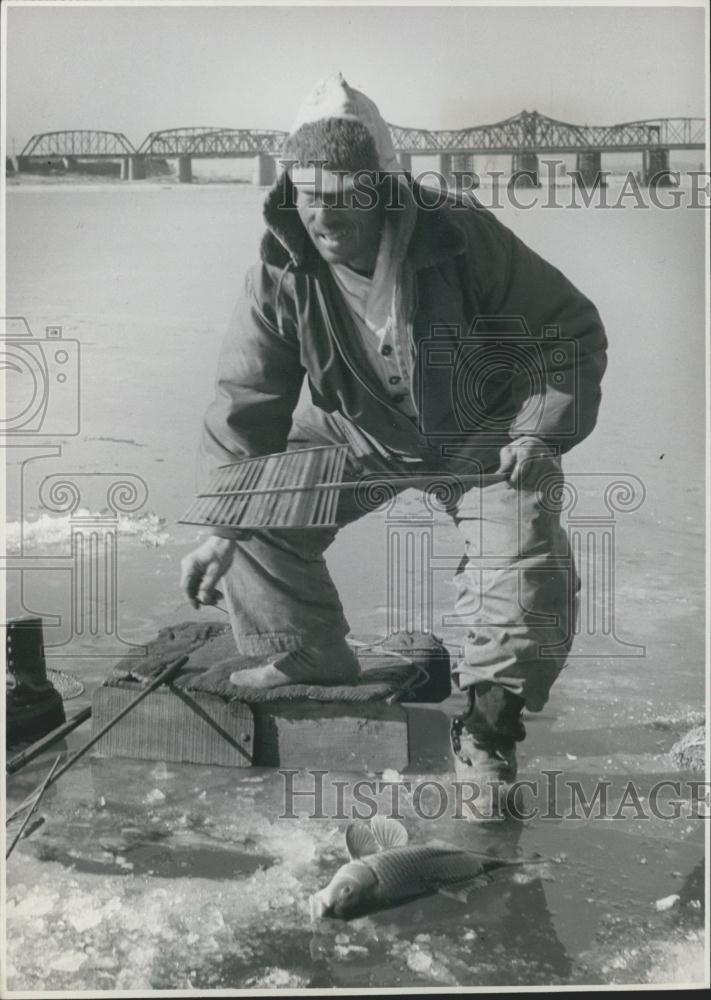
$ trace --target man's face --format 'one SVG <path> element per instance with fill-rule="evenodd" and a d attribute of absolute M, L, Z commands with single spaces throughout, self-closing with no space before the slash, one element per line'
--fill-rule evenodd
<path fill-rule="evenodd" d="M 292 179 L 296 192 L 296 207 L 304 227 L 322 258 L 329 264 L 342 264 L 362 273 L 372 273 L 376 262 L 383 222 L 383 211 L 376 191 L 370 188 L 367 193 L 352 174 L 335 174 L 323 169 L 300 168 L 293 171 Z"/>

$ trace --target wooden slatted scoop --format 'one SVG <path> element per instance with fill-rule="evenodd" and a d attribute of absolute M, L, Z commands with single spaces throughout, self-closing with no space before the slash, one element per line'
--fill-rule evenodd
<path fill-rule="evenodd" d="M 179 523 L 212 527 L 228 527 L 238 529 L 283 528 L 307 528 L 335 526 L 339 495 L 342 490 L 362 491 L 369 510 L 395 495 L 396 488 L 417 487 L 455 494 L 467 481 L 482 486 L 501 481 L 504 477 L 498 474 L 409 474 L 389 476 L 382 474 L 345 482 L 342 478 L 348 454 L 348 444 L 300 449 L 240 460 L 220 467 L 210 479 L 206 491 L 201 493 Z"/>
<path fill-rule="evenodd" d="M 348 445 L 301 449 L 243 460 L 220 467 L 211 478 L 206 491 L 199 495 L 180 523 L 237 528 L 296 527 L 314 527 L 334 524 L 340 484 L 347 456 Z"/>

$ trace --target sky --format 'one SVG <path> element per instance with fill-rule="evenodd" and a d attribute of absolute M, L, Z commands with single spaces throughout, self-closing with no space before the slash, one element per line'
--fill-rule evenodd
<path fill-rule="evenodd" d="M 337 71 L 370 96 L 390 123 L 434 129 L 463 127 L 497 121 L 527 109 L 575 123 L 604 124 L 655 117 L 704 116 L 704 14 L 702 6 L 633 7 L 331 6 L 118 6 L 106 3 L 96 6 L 7 6 L 7 149 L 18 153 L 32 134 L 45 131 L 90 128 L 124 132 L 137 147 L 149 131 L 190 125 L 289 129 L 301 99 L 320 77 Z"/>

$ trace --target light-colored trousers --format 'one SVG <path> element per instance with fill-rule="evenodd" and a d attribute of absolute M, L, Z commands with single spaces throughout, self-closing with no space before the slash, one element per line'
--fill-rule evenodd
<path fill-rule="evenodd" d="M 496 682 L 525 699 L 527 709 L 538 712 L 546 703 L 551 685 L 564 665 L 570 647 L 577 608 L 578 578 L 557 507 L 534 489 L 518 489 L 501 482 L 466 490 L 448 509 L 463 539 L 464 553 L 455 574 L 456 594 L 455 621 L 468 630 L 463 656 L 454 670 L 461 688 L 484 681 Z M 365 514 L 353 492 L 342 491 L 337 513 L 338 527 L 260 531 L 237 544 L 233 564 L 220 585 L 225 595 L 238 651 L 249 656 L 290 651 L 347 635 L 350 629 L 323 555 L 340 528 Z M 289 439 L 289 448 L 348 443 L 351 457 L 345 471 L 348 479 L 370 474 L 412 474 L 413 466 L 378 452 L 372 441 L 340 414 L 327 414 L 301 399 Z M 550 459 L 552 475 L 562 482 L 559 459 Z M 366 562 L 353 570 L 367 572 Z"/>

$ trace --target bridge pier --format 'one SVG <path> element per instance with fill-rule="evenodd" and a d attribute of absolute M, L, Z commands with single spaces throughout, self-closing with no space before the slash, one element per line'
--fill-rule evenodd
<path fill-rule="evenodd" d="M 274 158 L 267 154 L 260 153 L 255 157 L 253 175 L 253 184 L 256 186 L 271 186 L 274 182 L 276 178 L 276 166 Z"/>
<path fill-rule="evenodd" d="M 448 187 L 452 181 L 451 175 L 452 173 L 452 154 L 448 153 L 441 153 L 438 158 L 438 171 Z"/>
<path fill-rule="evenodd" d="M 412 154 L 407 152 L 400 152 L 398 155 L 399 162 L 402 170 L 411 173 L 412 171 Z"/>
<path fill-rule="evenodd" d="M 188 155 L 182 155 L 178 157 L 178 178 L 180 183 L 191 183 L 193 179 L 192 170 L 192 158 Z"/>
<path fill-rule="evenodd" d="M 144 158 L 136 156 L 129 156 L 121 159 L 121 170 L 120 174 L 121 180 L 130 181 L 145 179 L 146 175 L 146 167 Z"/>
<path fill-rule="evenodd" d="M 584 187 L 595 187 L 598 183 L 602 186 L 605 186 L 606 182 L 601 169 L 601 152 L 593 150 L 578 153 L 576 157 L 576 178 L 577 183 Z"/>
<path fill-rule="evenodd" d="M 479 186 L 479 179 L 474 169 L 474 158 L 473 154 L 455 154 L 452 158 L 452 184 L 456 191 L 466 190 L 470 190 Z"/>
<path fill-rule="evenodd" d="M 141 156 L 132 156 L 128 158 L 128 179 L 132 181 L 146 179 L 146 160 Z"/>
<path fill-rule="evenodd" d="M 665 148 L 655 148 L 653 149 L 645 150 L 643 154 L 643 165 L 642 180 L 644 184 L 648 184 L 655 178 L 657 178 L 655 182 L 658 186 L 674 186 L 675 182 L 670 173 L 669 156 L 669 149 Z"/>
<path fill-rule="evenodd" d="M 540 187 L 538 158 L 537 154 L 526 151 L 522 151 L 512 154 L 511 179 L 511 183 L 529 187 Z"/>
<path fill-rule="evenodd" d="M 473 173 L 474 156 L 470 154 L 457 154 L 452 156 L 452 171 L 459 173 Z"/>
<path fill-rule="evenodd" d="M 438 158 L 437 165 L 440 175 L 443 179 L 448 188 L 452 181 L 452 153 L 440 153 Z"/>

